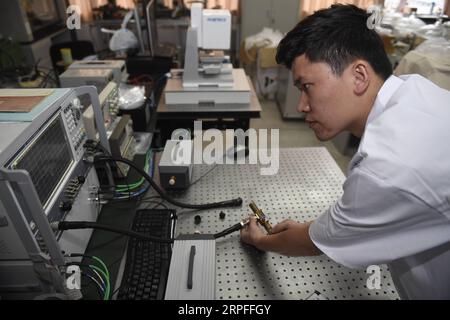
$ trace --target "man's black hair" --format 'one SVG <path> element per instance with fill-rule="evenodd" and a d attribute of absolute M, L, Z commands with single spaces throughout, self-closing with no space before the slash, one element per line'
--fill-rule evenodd
<path fill-rule="evenodd" d="M 348 65 L 357 59 L 362 59 L 368 62 L 380 77 L 385 80 L 392 75 L 392 66 L 384 49 L 383 42 L 375 30 L 368 29 L 367 22 L 370 16 L 367 12 L 353 5 L 336 4 L 326 9 L 320 10 L 300 21 L 282 40 L 277 49 L 276 59 L 279 64 L 283 64 L 291 70 L 294 59 L 304 54 L 312 62 L 325 62 L 330 66 L 336 76 L 340 76 Z"/>

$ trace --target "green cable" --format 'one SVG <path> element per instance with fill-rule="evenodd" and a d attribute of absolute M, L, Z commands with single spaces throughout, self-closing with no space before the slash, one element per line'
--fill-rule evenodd
<path fill-rule="evenodd" d="M 92 256 L 92 258 L 98 262 L 102 266 L 104 271 L 105 271 L 108 281 L 108 283 L 109 287 L 110 288 L 110 282 L 109 284 L 110 276 L 109 271 L 106 265 L 100 258 L 96 256 Z M 108 294 L 108 300 L 109 298 L 109 293 L 110 291 L 111 290 L 109 289 Z"/>
<path fill-rule="evenodd" d="M 110 282 L 109 275 L 108 277 L 104 270 L 94 265 L 89 265 L 89 267 L 99 272 L 105 277 L 106 283 L 106 287 L 105 294 L 103 300 L 109 300 L 110 290 Z"/>
<path fill-rule="evenodd" d="M 110 277 L 108 269 L 104 262 L 99 258 L 95 256 L 92 256 L 93 260 L 94 259 L 101 264 L 109 279 L 109 277 Z"/>
<path fill-rule="evenodd" d="M 90 256 L 79 254 L 73 254 L 74 257 L 78 256 L 82 256 L 90 258 L 93 260 L 97 261 L 102 267 L 102 269 L 101 269 L 97 266 L 93 265 L 89 265 L 90 268 L 94 269 L 102 274 L 106 281 L 107 287 L 105 291 L 104 301 L 109 299 L 110 287 L 110 276 L 109 271 L 105 263 L 98 257 L 94 256 Z"/>
<path fill-rule="evenodd" d="M 117 187 L 116 191 L 119 192 L 126 192 L 135 189 L 139 187 L 144 183 L 145 179 L 142 177 L 141 179 L 134 183 L 126 185 L 117 185 Z M 152 150 L 149 150 L 146 155 L 145 164 L 144 170 L 147 172 L 149 168 L 149 158 L 151 151 Z"/>
<path fill-rule="evenodd" d="M 143 180 L 132 184 L 124 186 L 123 185 L 117 186 L 120 187 L 115 190 L 118 192 L 124 192 L 135 189 L 143 184 L 144 181 Z"/>

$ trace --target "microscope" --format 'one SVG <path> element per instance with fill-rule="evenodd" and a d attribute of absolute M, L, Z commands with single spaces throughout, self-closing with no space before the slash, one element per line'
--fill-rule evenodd
<path fill-rule="evenodd" d="M 225 55 L 224 51 L 230 49 L 232 25 L 231 13 L 227 10 L 204 9 L 202 3 L 193 3 L 191 9 L 191 17 L 190 26 L 187 31 L 184 69 L 171 69 L 171 75 L 164 91 L 167 105 L 199 105 L 236 104 L 249 105 L 251 95 L 249 82 L 243 69 L 235 69 L 230 62 L 230 57 Z"/>

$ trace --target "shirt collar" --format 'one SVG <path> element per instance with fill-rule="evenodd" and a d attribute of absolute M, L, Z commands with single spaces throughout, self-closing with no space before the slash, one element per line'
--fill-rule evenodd
<path fill-rule="evenodd" d="M 385 82 L 378 93 L 377 97 L 370 113 L 368 117 L 366 125 L 371 122 L 375 119 L 385 110 L 386 106 L 390 99 L 402 84 L 405 81 L 394 75 L 391 75 Z"/>

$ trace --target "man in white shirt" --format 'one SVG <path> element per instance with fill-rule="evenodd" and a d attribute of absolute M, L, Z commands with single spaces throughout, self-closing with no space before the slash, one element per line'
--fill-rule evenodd
<path fill-rule="evenodd" d="M 327 9 L 321 10 L 301 21 L 279 44 L 276 60 L 292 70 L 295 84 L 302 92 L 298 111 L 306 113 L 306 121 L 319 139 L 323 141 L 331 139 L 344 130 L 362 138 L 358 151 L 350 163 L 343 196 L 315 221 L 302 223 L 286 220 L 275 226 L 272 235 L 266 235 L 257 225 L 254 219 L 241 232 L 242 240 L 261 249 L 291 256 L 304 256 L 325 254 L 335 261 L 351 268 L 364 268 L 370 265 L 388 264 L 397 289 L 402 299 L 450 299 L 450 92 L 438 87 L 419 75 L 397 77 L 392 75 L 392 70 L 381 40 L 374 30 L 368 29 L 366 22 L 369 16 L 366 12 L 352 5 L 335 5 Z"/>

